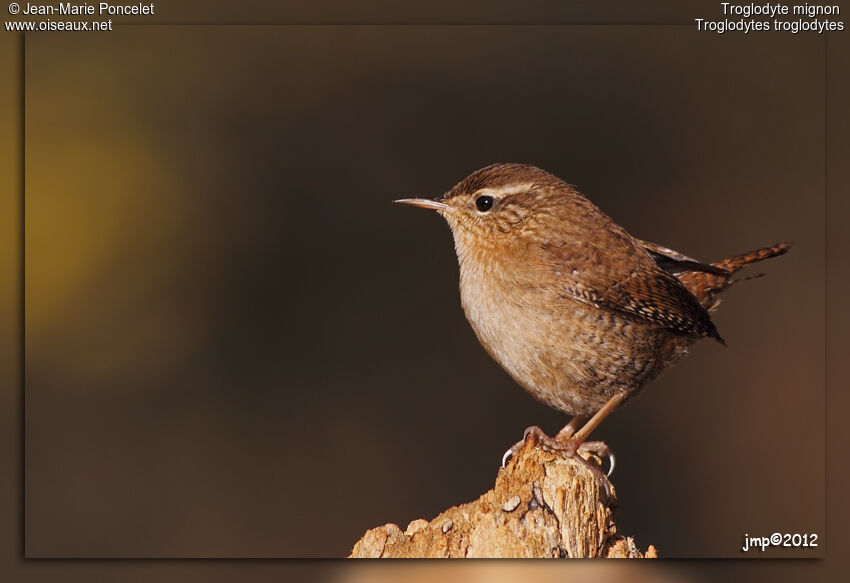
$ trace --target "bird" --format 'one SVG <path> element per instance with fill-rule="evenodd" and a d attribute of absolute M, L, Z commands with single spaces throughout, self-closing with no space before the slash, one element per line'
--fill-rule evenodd
<path fill-rule="evenodd" d="M 447 221 L 452 233 L 459 266 L 459 285 L 462 310 L 483 347 L 523 389 L 542 403 L 573 417 L 553 438 L 536 426 L 526 428 L 523 439 L 507 451 L 502 465 L 531 436 L 546 450 L 589 463 L 576 453 L 581 450 L 609 456 L 613 470 L 613 454 L 605 443 L 586 439 L 601 421 L 667 368 L 682 359 L 696 342 L 705 337 L 726 345 L 710 315 L 719 305 L 718 295 L 738 280 L 733 275 L 749 264 L 786 253 L 791 244 L 780 243 L 707 264 L 672 249 L 635 238 L 567 182 L 536 166 L 520 163 L 496 163 L 474 171 L 441 196 L 430 198 L 404 198 L 394 202 L 435 210 Z"/>

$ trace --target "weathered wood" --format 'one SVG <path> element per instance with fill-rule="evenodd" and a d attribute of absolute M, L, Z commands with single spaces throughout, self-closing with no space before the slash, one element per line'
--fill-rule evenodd
<path fill-rule="evenodd" d="M 614 520 L 617 496 L 611 485 L 609 495 L 595 474 L 583 463 L 543 450 L 530 438 L 507 466 L 499 470 L 494 488 L 472 502 L 451 507 L 429 522 L 423 519 L 413 520 L 403 532 L 396 524 L 388 524 L 370 530 L 354 545 L 350 558 L 410 558 L 419 557 L 450 558 L 479 557 L 578 558 L 605 557 L 636 558 L 657 556 L 654 546 L 641 553 L 633 539 L 618 534 Z M 599 463 L 598 459 L 591 457 L 592 462 Z"/>

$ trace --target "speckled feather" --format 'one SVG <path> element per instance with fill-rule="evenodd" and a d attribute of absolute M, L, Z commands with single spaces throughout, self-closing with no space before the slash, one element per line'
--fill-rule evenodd
<path fill-rule="evenodd" d="M 777 246 L 708 265 L 663 247 L 635 239 L 567 183 L 538 168 L 519 164 L 496 164 L 474 172 L 445 195 L 446 209 L 440 211 L 451 226 L 460 267 L 460 286 L 463 309 L 483 346 L 533 397 L 569 414 L 592 414 L 617 392 L 634 393 L 653 377 L 685 355 L 689 346 L 702 337 L 721 339 L 707 310 L 716 306 L 715 294 L 731 284 L 730 275 L 745 264 L 782 253 L 786 247 Z M 476 211 L 475 200 L 482 195 L 494 197 L 491 211 Z"/>
<path fill-rule="evenodd" d="M 559 274 L 562 293 L 579 301 L 684 334 L 694 334 L 721 339 L 707 311 L 677 278 L 659 266 L 646 251 L 641 242 L 635 239 L 571 186 L 544 171 L 532 166 L 505 164 L 486 167 L 474 173 L 453 189 L 447 198 L 490 188 L 504 187 L 513 183 L 528 183 L 532 185 L 529 191 L 540 190 L 541 195 L 535 209 L 532 227 L 544 236 L 536 241 L 538 250 L 528 249 L 537 257 L 525 257 L 542 263 L 542 269 L 550 269 Z M 525 202 L 529 193 L 521 193 L 520 201 Z M 560 196 L 547 196 L 555 189 Z M 511 201 L 503 200 L 502 206 L 508 206 Z M 610 261 L 620 256 L 626 260 Z"/>

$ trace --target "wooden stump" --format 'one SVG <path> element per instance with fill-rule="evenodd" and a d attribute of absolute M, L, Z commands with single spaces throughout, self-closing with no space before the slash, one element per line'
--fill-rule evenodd
<path fill-rule="evenodd" d="M 498 474 L 494 487 L 475 501 L 449 508 L 429 522 L 423 519 L 413 520 L 403 532 L 396 524 L 387 524 L 370 530 L 355 544 L 350 558 L 453 558 L 478 557 L 531 558 L 562 557 L 581 558 L 604 557 L 636 558 L 657 556 L 655 548 L 651 545 L 646 552 L 640 552 L 632 538 L 619 535 L 615 524 L 616 494 L 612 486 L 608 495 L 593 472 L 581 462 L 542 450 L 533 439 L 528 439 L 521 450 Z M 600 463 L 596 457 L 590 457 L 593 463 Z"/>

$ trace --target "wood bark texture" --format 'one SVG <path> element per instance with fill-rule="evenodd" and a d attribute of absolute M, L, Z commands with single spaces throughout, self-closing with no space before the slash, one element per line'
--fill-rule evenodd
<path fill-rule="evenodd" d="M 596 475 L 582 462 L 542 450 L 530 436 L 520 451 L 498 474 L 494 487 L 474 501 L 449 508 L 429 522 L 423 519 L 413 520 L 403 532 L 396 524 L 387 524 L 367 531 L 354 546 L 350 558 L 462 558 L 466 557 L 541 558 L 551 557 L 590 558 L 654 558 L 658 554 L 652 545 L 644 552 L 639 550 L 633 538 L 620 535 L 615 525 L 616 494 L 612 485 L 609 494 Z M 590 456 L 590 461 L 599 465 L 600 459 Z"/>

